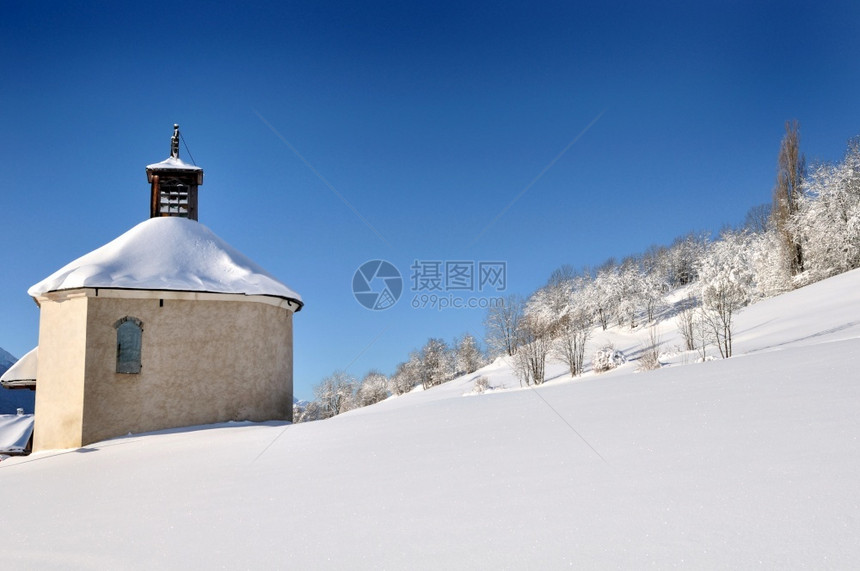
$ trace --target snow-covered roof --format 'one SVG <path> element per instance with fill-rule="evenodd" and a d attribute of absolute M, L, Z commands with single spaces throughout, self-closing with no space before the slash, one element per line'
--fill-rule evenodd
<path fill-rule="evenodd" d="M 146 170 L 153 170 L 159 169 L 166 170 L 187 170 L 198 171 L 203 169 L 195 165 L 188 164 L 177 157 L 171 156 L 161 162 L 147 165 Z"/>
<path fill-rule="evenodd" d="M 7 388 L 28 387 L 34 384 L 36 377 L 38 354 L 38 346 L 30 351 L 13 364 L 7 371 L 0 376 L 0 385 Z"/>
<path fill-rule="evenodd" d="M 214 234 L 210 229 L 196 221 L 180 217 L 158 217 L 146 220 L 107 244 L 73 261 L 30 288 L 27 293 L 34 297 L 53 291 L 86 287 L 97 288 L 186 291 L 274 296 L 302 303 L 301 296 Z"/>
<path fill-rule="evenodd" d="M 34 414 L 20 414 L 18 415 L 0 415 L 0 454 L 18 454 L 25 453 L 29 439 L 33 431 L 34 421 Z"/>

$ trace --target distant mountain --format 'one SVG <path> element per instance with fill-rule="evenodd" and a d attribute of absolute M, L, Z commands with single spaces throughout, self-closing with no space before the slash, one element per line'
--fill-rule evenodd
<path fill-rule="evenodd" d="M 30 390 L 12 390 L 0 388 L 0 414 L 15 414 L 18 408 L 23 408 L 26 413 L 34 413 L 35 392 Z M 0 347 L 0 375 L 6 372 L 18 359 Z"/>
<path fill-rule="evenodd" d="M 0 348 L 0 376 L 13 364 L 17 361 L 17 358 L 3 349 L 4 348 Z"/>

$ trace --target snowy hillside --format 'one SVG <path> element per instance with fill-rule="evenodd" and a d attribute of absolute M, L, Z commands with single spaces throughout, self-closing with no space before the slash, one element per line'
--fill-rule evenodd
<path fill-rule="evenodd" d="M 610 373 L 571 380 L 560 365 L 552 365 L 545 385 L 523 390 L 504 361 L 425 392 L 418 391 L 324 421 L 290 426 L 279 424 L 232 424 L 118 438 L 79 450 L 39 454 L 0 462 L 0 499 L 5 513 L 14 515 L 4 534 L 4 566 L 15 568 L 207 568 L 211 567 L 404 568 L 716 568 L 858 568 L 860 562 L 860 300 L 860 270 L 748 307 L 737 318 L 734 358 L 693 364 L 694 356 L 671 350 L 678 342 L 671 321 L 662 325 L 666 368 L 636 374 L 634 361 Z M 613 330 L 603 334 L 632 357 L 643 343 L 642 335 Z M 476 377 L 487 376 L 490 386 L 515 388 L 471 396 Z"/>

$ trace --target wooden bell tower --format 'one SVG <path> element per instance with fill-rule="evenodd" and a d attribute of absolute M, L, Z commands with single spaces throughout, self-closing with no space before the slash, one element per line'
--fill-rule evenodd
<path fill-rule="evenodd" d="M 150 217 L 177 216 L 198 220 L 198 188 L 203 182 L 203 169 L 195 165 L 189 165 L 179 159 L 179 148 L 180 136 L 178 124 L 174 124 L 174 132 L 171 138 L 171 156 L 159 163 L 148 165 L 146 169 L 148 181 L 151 185 Z"/>

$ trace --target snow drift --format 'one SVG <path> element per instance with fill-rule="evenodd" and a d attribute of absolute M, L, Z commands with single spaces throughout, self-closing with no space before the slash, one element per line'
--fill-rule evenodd
<path fill-rule="evenodd" d="M 464 398 L 479 377 L 489 377 L 491 386 L 516 386 L 515 376 L 503 360 L 436 388 L 399 397 L 325 421 L 291 426 L 274 423 L 210 426 L 116 439 L 78 450 L 44 453 L 0 463 L 0 500 L 10 517 L 4 537 L 4 565 L 15 567 L 183 568 L 191 567 L 430 568 L 627 568 L 688 566 L 694 568 L 856 568 L 860 562 L 860 387 L 856 377 L 860 362 L 860 272 L 852 272 L 750 307 L 739 315 L 736 358 L 681 366 L 680 356 L 660 370 L 634 374 L 634 362 L 607 373 L 574 380 L 560 373 L 539 388 L 499 390 Z"/>

